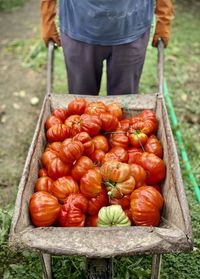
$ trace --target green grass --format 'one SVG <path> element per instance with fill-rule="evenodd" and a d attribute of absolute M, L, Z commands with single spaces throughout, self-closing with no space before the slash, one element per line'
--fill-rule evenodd
<path fill-rule="evenodd" d="M 5 11 L 11 10 L 24 4 L 26 0 L 0 0 L 0 11 L 3 10 L 7 10 Z"/>
<path fill-rule="evenodd" d="M 169 88 L 169 93 L 172 100 L 179 123 L 179 127 L 182 133 L 185 145 L 191 164 L 193 172 L 196 176 L 198 183 L 200 182 L 200 165 L 199 161 L 200 153 L 199 137 L 200 115 L 200 101 L 199 103 L 200 89 L 199 75 L 200 69 L 200 38 L 199 33 L 200 19 L 198 15 L 199 5 L 195 6 L 187 6 L 184 1 L 178 1 L 176 5 L 176 18 L 174 25 L 171 43 L 165 53 L 165 76 L 167 80 Z M 200 278 L 200 222 L 199 205 L 196 200 L 191 182 L 189 180 L 182 161 L 180 157 L 181 167 L 184 181 L 184 185 L 191 213 L 195 248 L 193 252 L 186 254 L 181 253 L 177 254 L 164 255 L 162 264 L 161 275 L 161 279 L 196 279 Z M 13 206 L 8 207 L 0 210 L 0 278 L 12 278 L 16 279 L 20 278 L 41 278 L 41 268 L 37 254 L 28 252 L 16 253 L 9 250 L 7 242 L 9 228 Z M 122 257 L 114 259 L 114 264 L 115 278 L 132 278 L 144 279 L 150 277 L 151 258 L 147 256 L 143 257 Z M 55 278 L 83 278 L 84 274 L 84 258 L 75 257 L 53 257 L 53 271 Z M 27 50 L 23 54 L 22 58 L 26 66 L 39 67 L 43 66 L 46 56 L 43 46 L 39 43 L 35 42 L 35 47 L 30 48 L 31 44 L 16 41 L 9 46 L 9 51 L 15 51 L 18 56 L 22 55 L 21 49 Z M 141 81 L 140 91 L 146 93 L 157 92 L 156 61 L 157 51 L 149 45 L 144 69 Z M 61 49 L 56 51 L 54 92 L 59 92 L 63 93 L 67 92 L 65 68 Z M 101 90 L 101 94 L 105 94 L 105 69 Z"/>

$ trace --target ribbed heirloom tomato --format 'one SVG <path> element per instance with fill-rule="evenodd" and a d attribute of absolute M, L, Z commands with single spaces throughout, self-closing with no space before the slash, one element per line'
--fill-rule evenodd
<path fill-rule="evenodd" d="M 139 131 L 132 130 L 132 127 L 129 131 L 129 136 L 130 144 L 134 147 L 143 147 L 146 143 L 148 139 L 147 135 L 146 134 Z"/>
<path fill-rule="evenodd" d="M 103 164 L 100 169 L 103 180 L 106 181 L 122 182 L 126 180 L 130 177 L 131 173 L 130 167 L 128 164 L 115 161 L 108 161 Z"/>
<path fill-rule="evenodd" d="M 124 163 L 128 162 L 128 151 L 122 147 L 118 146 L 114 147 L 111 149 L 110 150 L 108 153 L 110 153 L 116 155 L 116 158 L 117 156 L 119 162 L 124 162 Z"/>
<path fill-rule="evenodd" d="M 46 151 L 42 153 L 41 159 L 43 166 L 47 169 L 49 164 L 53 159 L 58 158 L 58 155 L 55 151 L 51 150 L 46 150 Z"/>
<path fill-rule="evenodd" d="M 100 118 L 102 122 L 102 127 L 101 127 L 103 131 L 108 132 L 115 131 L 117 128 L 119 124 L 117 117 L 116 117 L 113 115 L 107 112 L 105 112 L 100 114 Z"/>
<path fill-rule="evenodd" d="M 82 142 L 83 146 L 84 146 L 84 150 L 83 155 L 88 156 L 89 156 L 94 152 L 95 148 L 94 142 L 92 140 L 90 136 L 87 132 L 82 132 L 77 134 L 76 134 L 73 139 L 74 140 Z"/>
<path fill-rule="evenodd" d="M 122 130 L 117 129 L 116 132 L 116 133 L 111 134 L 109 137 L 109 142 L 112 148 L 113 147 L 123 147 L 124 149 L 128 149 L 129 143 L 129 139 L 125 132 Z"/>
<path fill-rule="evenodd" d="M 71 164 L 67 164 L 63 162 L 60 158 L 57 157 L 55 158 L 49 162 L 47 170 L 48 172 L 48 176 L 54 180 L 55 180 L 60 177 L 65 176 L 70 174 L 71 168 Z"/>
<path fill-rule="evenodd" d="M 131 175 L 134 177 L 135 181 L 135 188 L 138 188 L 144 185 L 147 177 L 147 175 L 144 169 L 144 168 L 137 164 L 133 164 L 135 163 L 131 164 L 130 165 L 131 171 Z"/>
<path fill-rule="evenodd" d="M 32 222 L 35 226 L 40 227 L 44 227 L 52 225 L 55 222 L 59 215 L 60 211 L 60 205 L 58 202 L 57 198 L 50 194 L 50 193 L 42 191 L 38 191 L 31 196 L 29 203 L 29 209 L 31 217 Z"/>
<path fill-rule="evenodd" d="M 151 135 L 148 139 L 144 147 L 145 151 L 150 153 L 154 153 L 156 155 L 161 158 L 163 157 L 163 150 L 162 146 L 160 142 L 155 135 Z"/>
<path fill-rule="evenodd" d="M 87 132 L 91 137 L 98 135 L 98 134 L 100 131 L 102 126 L 102 122 L 99 116 L 97 115 L 82 114 L 80 118 L 80 123 L 81 131 Z"/>
<path fill-rule="evenodd" d="M 162 209 L 164 201 L 162 196 L 157 190 L 152 187 L 147 186 L 143 186 L 136 190 L 132 193 L 130 198 L 131 200 L 131 206 L 133 219 L 136 225 L 143 226 L 158 226 L 160 222 L 160 213 Z"/>
<path fill-rule="evenodd" d="M 68 110 L 63 108 L 58 108 L 56 109 L 52 112 L 52 115 L 56 116 L 56 117 L 61 119 L 61 120 L 63 123 L 68 116 Z"/>
<path fill-rule="evenodd" d="M 107 104 L 107 108 L 108 112 L 115 116 L 120 121 L 122 118 L 122 114 L 123 116 L 122 110 L 119 104 L 117 103 L 112 103 L 108 105 Z"/>
<path fill-rule="evenodd" d="M 47 130 L 46 135 L 48 142 L 61 141 L 62 141 L 67 138 L 70 134 L 70 131 L 68 127 L 64 124 L 56 124 L 54 125 Z"/>
<path fill-rule="evenodd" d="M 166 170 L 165 165 L 162 159 L 161 159 L 153 153 L 144 152 L 142 153 L 136 153 L 132 161 L 137 164 L 143 167 L 147 174 L 146 184 L 149 185 L 153 185 L 160 184 L 164 179 L 166 174 Z"/>
<path fill-rule="evenodd" d="M 65 202 L 63 206 L 62 205 L 61 210 L 58 221 L 58 225 L 62 226 L 63 227 L 82 227 L 84 226 L 86 217 L 85 214 L 87 210 L 88 202 L 87 198 L 82 195 L 83 194 L 77 193 L 75 194 L 71 194 L 67 197 Z"/>
<path fill-rule="evenodd" d="M 87 212 L 89 215 L 93 215 L 98 214 L 99 211 L 101 207 L 106 206 L 108 203 L 108 199 L 107 192 L 105 188 L 106 187 L 102 187 L 102 189 L 100 193 L 95 197 L 89 198 L 88 201 L 88 205 Z"/>
<path fill-rule="evenodd" d="M 131 194 L 135 187 L 135 181 L 133 177 L 131 175 L 129 178 L 121 182 L 109 181 L 105 181 L 104 183 L 107 189 L 109 197 L 117 198 L 121 198 L 125 195 L 127 195 Z"/>
<path fill-rule="evenodd" d="M 63 203 L 69 194 L 76 193 L 80 192 L 79 191 L 79 187 L 76 181 L 70 176 L 64 176 L 57 179 L 57 180 L 53 182 L 53 185 L 51 189 L 52 194 L 56 197 L 57 197 L 60 203 Z"/>
<path fill-rule="evenodd" d="M 71 102 L 68 105 L 68 109 L 69 115 L 75 115 L 73 114 L 79 115 L 83 114 L 85 110 L 87 103 L 87 101 L 85 99 L 81 98 L 77 98 L 75 99 Z"/>
<path fill-rule="evenodd" d="M 84 151 L 84 147 L 82 143 L 79 141 L 71 141 L 67 144 L 65 144 L 61 147 L 59 155 L 62 161 L 66 163 L 72 163 L 77 160 L 81 157 Z"/>
<path fill-rule="evenodd" d="M 45 168 L 41 168 L 38 173 L 38 177 L 43 177 L 48 176 L 47 170 Z"/>
<path fill-rule="evenodd" d="M 101 208 L 98 214 L 98 221 L 97 226 L 101 227 L 120 226 L 130 226 L 131 224 L 130 220 L 129 219 L 125 213 L 120 205 L 109 205 L 111 206 L 103 207 Z"/>
<path fill-rule="evenodd" d="M 90 198 L 95 197 L 101 192 L 102 188 L 101 184 L 102 180 L 101 174 L 95 169 L 90 169 L 83 175 L 80 181 L 80 190 L 83 195 Z"/>
<path fill-rule="evenodd" d="M 105 153 L 108 152 L 109 147 L 108 145 L 108 141 L 106 137 L 102 135 L 98 135 L 94 137 L 93 136 L 92 142 L 94 143 L 95 149 L 101 150 L 105 152 Z"/>
<path fill-rule="evenodd" d="M 90 156 L 90 157 L 92 160 L 94 164 L 94 165 L 101 166 L 105 156 L 106 155 L 104 151 L 96 149 Z"/>
<path fill-rule="evenodd" d="M 103 102 L 99 101 L 95 101 L 97 102 L 91 102 L 88 104 L 87 105 L 84 113 L 87 114 L 94 114 L 99 115 L 100 113 L 105 112 L 107 111 L 107 107 L 106 106 Z"/>
<path fill-rule="evenodd" d="M 89 158 L 85 156 L 83 156 L 79 158 L 76 162 L 72 169 L 71 174 L 74 179 L 79 182 L 82 177 L 88 170 L 93 168 L 93 161 Z"/>
<path fill-rule="evenodd" d="M 34 191 L 36 192 L 39 191 L 43 191 L 51 193 L 52 188 L 53 184 L 53 180 L 49 177 L 48 176 L 44 176 L 39 178 L 38 178 L 35 183 Z"/>
<path fill-rule="evenodd" d="M 53 116 L 49 116 L 46 121 L 45 123 L 45 127 L 47 131 L 50 127 L 51 127 L 56 124 L 63 124 L 62 120 L 61 119 L 57 117 L 52 115 Z"/>

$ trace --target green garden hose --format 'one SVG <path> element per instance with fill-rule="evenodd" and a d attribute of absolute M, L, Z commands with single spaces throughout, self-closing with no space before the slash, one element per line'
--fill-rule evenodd
<path fill-rule="evenodd" d="M 195 177 L 192 172 L 190 163 L 188 158 L 187 153 L 184 146 L 181 133 L 178 127 L 178 124 L 174 109 L 170 97 L 168 93 L 168 88 L 166 80 L 164 80 L 163 88 L 165 101 L 166 103 L 169 114 L 171 120 L 172 126 L 175 132 L 176 140 L 177 138 L 178 145 L 182 158 L 183 162 L 188 173 L 188 176 L 190 180 L 192 185 L 193 185 L 195 194 L 198 201 L 200 204 L 200 190 Z"/>

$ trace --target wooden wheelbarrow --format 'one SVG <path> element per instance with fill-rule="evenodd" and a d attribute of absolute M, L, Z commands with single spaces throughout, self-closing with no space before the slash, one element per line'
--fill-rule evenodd
<path fill-rule="evenodd" d="M 158 60 L 159 93 L 153 94 L 113 96 L 100 97 L 82 96 L 90 100 L 100 100 L 106 103 L 112 102 L 113 100 L 118 101 L 123 109 L 123 113 L 125 117 L 130 117 L 139 113 L 144 109 L 151 109 L 155 111 L 159 122 L 158 136 L 164 148 L 164 159 L 167 169 L 167 174 L 164 182 L 161 187 L 165 202 L 161 223 L 159 227 L 144 227 L 136 226 L 121 228 L 117 227 L 107 228 L 100 228 L 86 227 L 82 228 L 44 227 L 34 227 L 30 221 L 28 205 L 30 198 L 34 191 L 34 183 L 38 176 L 38 171 L 41 166 L 40 158 L 47 142 L 46 141 L 44 125 L 47 118 L 55 108 L 64 107 L 77 96 L 71 95 L 52 94 L 51 91 L 53 75 L 53 69 L 52 65 L 53 61 L 54 47 L 51 42 L 48 51 L 48 70 L 47 93 L 44 99 L 37 125 L 28 154 L 19 186 L 10 234 L 10 245 L 16 249 L 25 249 L 38 251 L 40 253 L 44 279 L 48 279 L 52 278 L 51 269 L 51 255 L 82 256 L 86 256 L 86 278 L 112 278 L 112 258 L 116 256 L 124 256 L 152 254 L 152 270 L 151 279 L 155 278 L 159 278 L 161 255 L 167 253 L 191 251 L 193 246 L 192 241 L 192 234 L 191 223 L 186 196 L 184 190 L 176 147 L 170 125 L 162 92 L 163 82 L 163 44 L 159 43 Z"/>

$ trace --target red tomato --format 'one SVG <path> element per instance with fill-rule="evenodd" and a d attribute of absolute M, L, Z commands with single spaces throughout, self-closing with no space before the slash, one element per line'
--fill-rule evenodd
<path fill-rule="evenodd" d="M 154 153 L 156 155 L 161 158 L 163 157 L 163 150 L 162 146 L 160 142 L 155 135 L 151 135 L 148 139 L 144 147 L 145 151 L 150 153 Z"/>
<path fill-rule="evenodd" d="M 107 107 L 106 106 L 103 102 L 99 101 L 95 101 L 97 102 L 92 102 L 88 104 L 87 105 L 84 113 L 87 114 L 94 114 L 98 115 L 103 112 L 106 112 L 107 111 Z"/>
<path fill-rule="evenodd" d="M 89 156 L 94 152 L 95 148 L 95 146 L 90 136 L 87 132 L 83 132 L 79 133 L 72 139 L 82 142 L 83 146 L 84 146 L 84 150 L 83 155 L 88 156 Z"/>
<path fill-rule="evenodd" d="M 129 132 L 129 138 L 130 142 L 133 147 L 139 147 L 143 148 L 146 143 L 148 139 L 147 135 L 145 133 L 134 131 L 131 129 Z"/>
<path fill-rule="evenodd" d="M 48 151 L 43 152 L 41 158 L 42 163 L 46 169 L 47 169 L 50 162 L 54 159 L 58 157 L 58 154 L 55 152 L 51 150 L 46 150 Z"/>
<path fill-rule="evenodd" d="M 135 183 L 135 188 L 138 188 L 144 185 L 145 183 L 146 177 L 147 179 L 147 174 L 144 169 L 144 168 L 137 164 L 131 163 L 133 164 L 130 164 L 131 171 L 131 175 L 134 177 L 135 181 L 136 185 Z"/>
<path fill-rule="evenodd" d="M 59 178 L 55 181 L 54 182 L 51 190 L 53 195 L 58 198 L 59 202 L 63 203 L 69 194 L 76 193 L 80 192 L 79 191 L 79 187 L 76 181 L 70 176 L 64 176 Z"/>
<path fill-rule="evenodd" d="M 97 227 L 98 219 L 98 214 L 96 215 L 87 216 L 85 222 L 85 226 L 88 227 Z"/>
<path fill-rule="evenodd" d="M 47 146 L 45 150 L 45 151 L 50 150 L 51 150 L 57 154 L 59 156 L 60 149 L 62 145 L 62 143 L 60 142 L 55 142 L 47 144 Z"/>
<path fill-rule="evenodd" d="M 102 135 L 97 135 L 99 136 L 95 136 L 92 140 L 94 144 L 95 148 L 96 149 L 104 151 L 105 153 L 108 152 L 109 147 L 108 145 L 108 141 L 106 137 Z"/>
<path fill-rule="evenodd" d="M 101 150 L 96 149 L 90 156 L 90 157 L 92 160 L 94 164 L 94 165 L 101 166 L 105 156 L 105 152 Z"/>
<path fill-rule="evenodd" d="M 100 131 L 102 126 L 102 122 L 99 116 L 97 115 L 82 114 L 80 118 L 80 123 L 81 131 L 87 132 L 91 137 L 98 135 L 98 134 Z"/>
<path fill-rule="evenodd" d="M 131 222 L 131 225 L 134 226 L 135 224 L 135 223 L 132 216 L 132 211 L 130 207 L 129 209 L 125 209 L 124 211 L 127 216 Z"/>
<path fill-rule="evenodd" d="M 62 205 L 60 215 L 59 217 L 58 224 L 63 227 L 83 227 L 85 223 L 85 214 L 87 209 L 88 203 L 87 198 L 82 195 L 83 194 L 77 193 L 75 194 L 71 194 L 67 197 L 65 202 L 63 206 Z"/>
<path fill-rule="evenodd" d="M 62 120 L 59 118 L 55 116 L 49 116 L 46 121 L 45 124 L 46 131 L 47 130 L 51 127 L 56 124 L 63 124 Z"/>
<path fill-rule="evenodd" d="M 90 198 L 95 197 L 101 192 L 102 188 L 101 186 L 102 180 L 101 174 L 95 169 L 90 169 L 83 175 L 80 181 L 80 190 L 83 195 Z"/>
<path fill-rule="evenodd" d="M 61 120 L 63 123 L 68 116 L 68 112 L 67 109 L 62 108 L 58 108 L 54 110 L 52 114 L 52 115 L 56 116 L 56 117 L 61 119 Z"/>
<path fill-rule="evenodd" d="M 70 174 L 71 170 L 71 164 L 67 164 L 63 163 L 63 161 L 59 158 L 57 157 L 55 158 L 49 162 L 47 171 L 48 171 L 48 176 L 54 180 L 55 180 L 60 177 L 65 176 Z"/>
<path fill-rule="evenodd" d="M 67 145 L 71 142 L 72 142 L 73 139 L 71 138 L 66 138 L 62 143 L 62 145 Z"/>
<path fill-rule="evenodd" d="M 147 120 L 147 119 L 155 122 L 156 123 L 157 122 L 157 118 L 155 112 L 151 110 L 147 109 L 143 111 L 140 116 L 142 118 L 145 120 Z"/>
<path fill-rule="evenodd" d="M 36 192 L 39 191 L 43 191 L 51 193 L 51 190 L 53 185 L 53 181 L 50 177 L 46 176 L 42 177 L 41 177 L 36 180 L 35 185 L 34 191 Z"/>
<path fill-rule="evenodd" d="M 117 129 L 116 133 L 111 134 L 109 138 L 109 142 L 112 148 L 113 147 L 123 147 L 124 149 L 128 149 L 129 143 L 129 139 L 127 135 L 121 130 L 119 130 Z"/>
<path fill-rule="evenodd" d="M 106 153 L 102 160 L 102 164 L 103 163 L 111 161 L 115 161 L 120 162 L 120 160 L 118 156 L 114 153 L 110 152 Z"/>
<path fill-rule="evenodd" d="M 88 204 L 87 213 L 90 215 L 94 215 L 98 214 L 99 211 L 101 207 L 108 205 L 108 198 L 106 189 L 103 186 L 102 189 L 100 193 L 95 197 L 93 197 L 89 199 L 88 200 Z"/>
<path fill-rule="evenodd" d="M 29 203 L 29 209 L 31 217 L 32 222 L 35 226 L 40 227 L 44 227 L 52 225 L 55 222 L 59 215 L 60 211 L 60 205 L 58 202 L 57 198 L 52 195 L 49 193 L 42 191 L 38 191 L 32 195 L 30 200 Z"/>
<path fill-rule="evenodd" d="M 142 153 L 143 151 L 141 148 L 137 147 L 131 147 L 133 148 L 129 148 L 128 150 L 128 154 L 129 160 L 128 158 L 128 163 L 131 164 L 134 162 L 135 155 L 138 153 Z"/>
<path fill-rule="evenodd" d="M 105 112 L 100 114 L 100 118 L 102 122 L 102 126 L 101 129 L 106 132 L 108 132 L 115 131 L 117 128 L 119 123 L 117 117 L 116 117 L 108 112 Z"/>
<path fill-rule="evenodd" d="M 123 116 L 122 110 L 119 104 L 117 103 L 112 103 L 108 105 L 107 104 L 107 108 L 108 112 L 115 116 L 120 121 L 122 118 L 122 114 Z"/>
<path fill-rule="evenodd" d="M 128 164 L 115 161 L 108 161 L 110 162 L 105 162 L 101 167 L 100 169 L 102 177 L 104 181 L 121 182 L 125 181 L 126 180 L 130 177 L 131 173 L 130 167 Z"/>
<path fill-rule="evenodd" d="M 41 168 L 38 173 L 38 177 L 43 177 L 48 176 L 47 170 L 45 168 Z"/>
<path fill-rule="evenodd" d="M 109 200 L 109 204 L 112 205 L 118 204 L 121 205 L 121 206 L 123 210 L 131 208 L 130 207 L 130 195 L 124 195 L 123 197 L 119 199 L 117 198 L 110 198 Z"/>
<path fill-rule="evenodd" d="M 91 159 L 85 156 L 83 156 L 79 158 L 76 162 L 72 169 L 72 170 L 71 174 L 74 179 L 79 182 L 81 178 L 88 170 L 93 168 L 93 163 Z"/>
<path fill-rule="evenodd" d="M 118 146 L 119 147 L 114 147 L 111 149 L 110 149 L 109 153 L 111 153 L 115 154 L 118 158 L 120 162 L 124 162 L 124 163 L 128 162 L 128 151 L 126 150 L 122 147 Z"/>
<path fill-rule="evenodd" d="M 166 174 L 166 170 L 165 165 L 162 159 L 161 159 L 154 154 L 152 153 L 142 152 L 144 153 L 137 153 L 134 158 L 134 163 L 135 163 L 143 167 L 147 174 L 147 178 L 145 182 L 148 184 L 146 185 L 153 185 L 160 184 L 164 179 Z"/>
<path fill-rule="evenodd" d="M 131 207 L 133 219 L 136 225 L 143 226 L 158 226 L 160 222 L 160 213 L 162 209 L 164 201 L 162 196 L 157 190 L 152 187 L 147 186 L 143 186 L 133 192 L 131 196 Z"/>
<path fill-rule="evenodd" d="M 157 119 L 156 122 L 150 119 L 146 119 L 139 116 L 133 116 L 130 120 L 130 129 L 140 131 L 143 133 L 144 133 L 149 136 L 150 135 L 156 133 L 158 126 Z"/>
<path fill-rule="evenodd" d="M 84 113 L 86 107 L 87 101 L 85 99 L 81 98 L 77 98 L 75 99 L 71 102 L 68 105 L 68 111 L 70 115 L 80 115 Z"/>
<path fill-rule="evenodd" d="M 104 183 L 108 191 L 108 193 L 109 197 L 113 198 L 117 198 L 119 199 L 123 197 L 125 195 L 130 195 L 133 191 L 135 187 L 135 181 L 133 177 L 131 175 L 128 179 L 121 182 L 117 182 L 117 183 L 113 181 L 105 181 Z"/>
<path fill-rule="evenodd" d="M 82 155 L 84 151 L 84 147 L 82 143 L 79 141 L 72 141 L 67 144 L 62 145 L 59 155 L 62 161 L 66 163 L 70 164 L 79 159 Z"/>
<path fill-rule="evenodd" d="M 70 116 L 65 120 L 64 124 L 68 127 L 70 132 L 70 136 L 72 136 L 72 137 L 76 135 L 76 134 L 81 132 L 80 123 L 80 115 L 72 115 Z"/>
<path fill-rule="evenodd" d="M 56 124 L 54 125 L 47 130 L 46 135 L 48 142 L 61 141 L 62 141 L 68 137 L 69 137 L 70 133 L 70 131 L 68 127 L 64 124 Z"/>
<path fill-rule="evenodd" d="M 126 132 L 128 132 L 130 123 L 130 119 L 124 119 L 119 122 L 119 127 L 118 128 L 123 131 Z"/>

